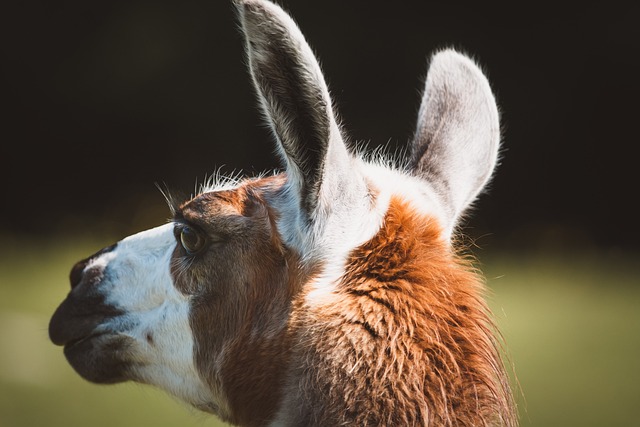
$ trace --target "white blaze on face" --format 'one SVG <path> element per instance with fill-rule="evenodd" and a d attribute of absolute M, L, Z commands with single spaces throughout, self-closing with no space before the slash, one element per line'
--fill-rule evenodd
<path fill-rule="evenodd" d="M 114 250 L 96 259 L 93 263 L 105 265 L 106 269 L 99 291 L 106 296 L 106 303 L 126 313 L 103 325 L 106 329 L 123 331 L 119 334 L 133 338 L 135 342 L 127 351 L 135 381 L 155 385 L 201 409 L 213 410 L 211 393 L 199 377 L 194 362 L 194 340 L 189 321 L 190 297 L 179 292 L 174 286 L 171 273 L 171 260 L 176 244 L 173 232 L 173 224 L 168 224 L 127 237 L 121 241 Z"/>

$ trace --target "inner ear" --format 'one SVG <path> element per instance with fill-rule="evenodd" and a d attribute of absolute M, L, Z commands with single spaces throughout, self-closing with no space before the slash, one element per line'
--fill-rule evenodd
<path fill-rule="evenodd" d="M 414 140 L 412 144 L 412 169 L 414 174 L 429 182 L 438 194 L 443 206 L 449 213 L 449 223 L 447 228 L 451 231 L 460 216 L 475 199 L 490 179 L 497 160 L 500 138 L 499 116 L 497 106 L 488 82 L 479 67 L 469 58 L 452 50 L 445 50 L 434 55 L 428 72 Z"/>
<path fill-rule="evenodd" d="M 339 128 L 335 120 L 328 90 L 322 73 L 314 54 L 296 24 L 280 7 L 271 3 L 246 0 L 237 2 L 246 44 L 250 71 L 263 111 L 278 142 L 278 150 L 286 166 L 287 174 L 298 198 L 301 209 L 309 219 L 316 208 L 319 193 L 324 178 L 327 153 L 332 139 L 342 144 Z"/>

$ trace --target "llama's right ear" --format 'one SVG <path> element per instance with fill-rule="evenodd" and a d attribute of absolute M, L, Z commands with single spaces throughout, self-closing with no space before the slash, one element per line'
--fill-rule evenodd
<path fill-rule="evenodd" d="M 290 16 L 278 6 L 266 0 L 235 0 L 246 41 L 250 72 L 260 100 L 263 111 L 278 141 L 278 151 L 285 162 L 289 182 L 294 188 L 293 194 L 299 197 L 299 206 L 309 220 L 318 206 L 321 190 L 326 200 L 332 197 L 323 193 L 333 191 L 326 181 L 334 180 L 336 175 L 349 168 L 349 157 L 333 112 L 329 93 L 317 60 L 301 32 Z"/>
<path fill-rule="evenodd" d="M 474 200 L 489 180 L 497 161 L 500 138 L 499 116 L 496 103 L 487 80 L 477 65 L 469 58 L 452 50 L 445 50 L 434 55 L 429 68 L 415 136 L 412 146 L 412 168 L 414 173 L 429 182 L 437 192 L 444 208 L 448 213 L 447 231 L 451 232 L 462 213 Z"/>

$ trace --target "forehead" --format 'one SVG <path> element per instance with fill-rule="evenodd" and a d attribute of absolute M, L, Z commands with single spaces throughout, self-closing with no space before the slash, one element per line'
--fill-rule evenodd
<path fill-rule="evenodd" d="M 176 210 L 176 219 L 182 219 L 193 221 L 205 221 L 209 218 L 223 216 L 246 215 L 256 202 L 266 204 L 280 192 L 285 182 L 285 177 L 281 174 L 267 177 L 248 179 L 239 182 L 236 186 L 231 188 L 227 184 L 223 189 L 210 188 L 179 206 Z"/>
<path fill-rule="evenodd" d="M 247 191 L 243 186 L 238 188 L 218 191 L 210 191 L 199 195 L 181 205 L 177 213 L 178 217 L 182 216 L 186 219 L 202 219 L 212 215 L 237 214 L 242 212 L 246 203 Z"/>

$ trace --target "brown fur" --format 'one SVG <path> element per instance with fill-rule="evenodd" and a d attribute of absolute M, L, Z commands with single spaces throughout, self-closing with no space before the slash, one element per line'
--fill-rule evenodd
<path fill-rule="evenodd" d="M 249 426 L 261 426 L 274 416 L 282 397 L 282 379 L 289 362 L 289 345 L 286 331 L 288 315 L 293 297 L 301 288 L 296 256 L 283 246 L 275 226 L 276 214 L 263 198 L 278 191 L 284 182 L 282 175 L 248 182 L 236 190 L 203 194 L 182 206 L 179 211 L 179 216 L 206 231 L 208 235 L 220 236 L 221 242 L 207 252 L 207 258 L 185 268 L 179 267 L 179 263 L 174 263 L 173 275 L 177 288 L 195 297 L 191 315 L 191 325 L 197 346 L 195 360 L 202 377 L 213 389 L 222 388 L 230 406 L 230 414 L 220 414 L 229 422 Z M 234 260 L 233 267 L 220 269 L 220 265 L 229 265 L 230 258 Z M 179 254 L 174 254 L 174 260 L 180 259 Z"/>
<path fill-rule="evenodd" d="M 480 280 L 465 262 L 451 252 L 435 222 L 418 214 L 402 200 L 394 199 L 391 204 L 382 229 L 372 240 L 353 251 L 347 263 L 346 273 L 338 285 L 334 297 L 320 307 L 302 303 L 297 308 L 293 325 L 296 338 L 300 343 L 296 359 L 298 365 L 292 392 L 299 396 L 291 408 L 298 407 L 298 425 L 337 425 L 382 426 L 396 425 L 461 426 L 516 425 L 508 382 L 502 365 L 487 308 L 482 298 L 483 287 Z"/>
<path fill-rule="evenodd" d="M 509 388 L 499 354 L 493 328 L 482 294 L 483 284 L 467 263 L 452 252 L 436 222 L 418 213 L 402 200 L 392 199 L 383 227 L 373 239 L 351 252 L 344 274 L 326 303 L 317 304 L 307 298 L 314 275 L 301 269 L 298 257 L 283 246 L 275 227 L 276 214 L 264 200 L 279 189 L 283 181 L 279 178 L 260 179 L 231 192 L 205 194 L 184 205 L 180 214 L 215 236 L 234 230 L 233 242 L 226 242 L 205 261 L 191 267 L 181 275 L 174 271 L 178 288 L 197 294 L 191 321 L 197 344 L 196 361 L 200 371 L 212 388 L 223 388 L 231 410 L 228 422 L 257 427 L 272 419 L 283 401 L 287 419 L 295 425 L 352 425 L 365 426 L 408 425 L 453 426 L 516 425 Z M 240 270 L 216 269 L 219 262 L 232 256 Z M 203 289 L 200 277 L 209 278 Z"/>

